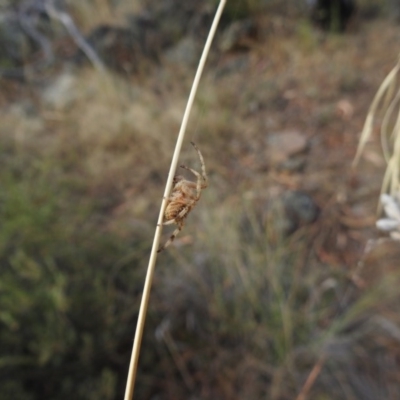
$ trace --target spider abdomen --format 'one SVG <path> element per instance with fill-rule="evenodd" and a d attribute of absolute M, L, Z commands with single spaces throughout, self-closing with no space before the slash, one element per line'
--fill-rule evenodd
<path fill-rule="evenodd" d="M 176 218 L 185 208 L 186 207 L 184 203 L 182 202 L 170 202 L 167 206 L 164 216 L 166 221 L 172 220 Z"/>

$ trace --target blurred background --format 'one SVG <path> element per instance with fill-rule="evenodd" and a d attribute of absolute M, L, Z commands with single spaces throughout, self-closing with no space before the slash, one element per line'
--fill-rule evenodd
<path fill-rule="evenodd" d="M 351 166 L 368 109 L 381 82 L 397 61 L 400 35 L 400 2 L 395 0 L 228 0 L 195 102 L 180 162 L 199 171 L 199 160 L 189 141 L 194 140 L 203 153 L 210 183 L 175 243 L 159 255 L 141 352 L 135 398 L 154 400 L 262 399 L 277 400 L 387 400 L 400 398 L 400 347 L 399 248 L 397 242 L 385 241 L 366 252 L 366 245 L 380 236 L 375 227 L 377 203 L 385 167 L 376 128 L 357 168 Z M 0 400 L 115 400 L 123 397 L 144 277 L 172 154 L 195 69 L 218 2 L 214 0 L 65 0 L 1 0 L 0 13 Z M 171 234 L 165 227 L 162 242 Z"/>

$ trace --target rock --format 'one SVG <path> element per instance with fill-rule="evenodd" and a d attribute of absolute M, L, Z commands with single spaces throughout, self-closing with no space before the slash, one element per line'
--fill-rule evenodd
<path fill-rule="evenodd" d="M 290 172 L 299 172 L 303 171 L 306 165 L 307 159 L 307 155 L 303 154 L 298 154 L 282 162 L 279 166 L 279 170 L 284 170 Z"/>
<path fill-rule="evenodd" d="M 282 201 L 285 212 L 285 215 L 288 221 L 287 226 L 286 234 L 291 234 L 300 227 L 313 222 L 317 219 L 320 211 L 319 208 L 312 198 L 307 194 L 303 192 L 299 191 L 286 191 L 282 197 Z"/>
<path fill-rule="evenodd" d="M 315 221 L 319 214 L 319 208 L 311 197 L 307 194 L 301 191 L 297 191 L 287 190 L 276 198 L 265 202 L 261 211 L 263 224 L 263 229 L 274 231 L 274 236 L 278 238 L 287 237 L 294 233 L 298 229 Z"/>
<path fill-rule="evenodd" d="M 195 65 L 199 61 L 201 53 L 201 49 L 199 46 L 197 41 L 191 36 L 187 36 L 179 41 L 176 45 L 168 49 L 165 53 L 166 60 L 171 63 L 182 65 Z"/>
<path fill-rule="evenodd" d="M 56 109 L 60 109 L 64 108 L 73 101 L 76 97 L 76 78 L 72 74 L 67 72 L 59 76 L 51 83 L 46 87 L 42 93 L 43 99 L 47 106 Z"/>
<path fill-rule="evenodd" d="M 289 236 L 301 227 L 315 222 L 319 215 L 320 209 L 313 199 L 307 194 L 301 191 L 296 191 L 288 190 L 284 192 L 277 193 L 266 200 L 258 199 L 252 200 L 252 206 L 249 212 L 244 213 L 241 218 L 240 229 L 243 240 L 248 243 L 257 241 L 260 237 L 264 237 L 264 231 L 268 234 L 269 240 L 274 240 L 278 242 L 284 238 Z"/>
<path fill-rule="evenodd" d="M 308 148 L 308 140 L 306 136 L 300 132 L 296 131 L 283 131 L 268 136 L 266 140 L 267 144 L 267 148 L 266 155 L 269 165 L 285 168 L 285 164 L 291 168 L 294 166 L 297 168 L 304 166 L 305 159 L 304 158 L 291 166 L 288 160 L 296 156 L 298 156 L 306 152 Z"/>

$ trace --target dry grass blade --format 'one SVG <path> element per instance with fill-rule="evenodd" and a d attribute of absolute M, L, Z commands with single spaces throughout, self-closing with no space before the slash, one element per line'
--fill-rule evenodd
<path fill-rule="evenodd" d="M 393 194 L 399 191 L 400 187 L 399 165 L 400 161 L 400 90 L 397 86 L 397 78 L 400 68 L 400 57 L 398 62 L 386 77 L 379 88 L 370 107 L 361 135 L 355 158 L 353 162 L 353 167 L 358 163 L 365 146 L 372 133 L 374 120 L 375 120 L 379 111 L 379 107 L 381 103 L 383 115 L 380 131 L 382 149 L 387 165 L 381 188 L 381 193 L 388 193 Z M 378 212 L 381 207 L 379 206 Z"/>
<path fill-rule="evenodd" d="M 390 143 L 392 131 L 391 133 L 390 128 L 390 122 L 394 114 L 394 112 L 400 101 L 400 89 L 396 95 L 390 103 L 382 121 L 381 130 L 381 141 L 383 153 L 385 158 L 386 162 L 389 162 L 390 156 Z"/>
<path fill-rule="evenodd" d="M 297 397 L 296 400 L 306 400 L 307 396 L 316 380 L 321 372 L 322 369 L 326 359 L 326 358 L 323 354 L 314 366 L 311 371 L 301 391 Z"/>
<path fill-rule="evenodd" d="M 148 267 L 146 277 L 138 319 L 134 342 L 128 375 L 124 400 L 131 400 L 133 396 L 139 355 L 145 320 L 156 261 L 162 229 L 162 224 L 168 197 L 172 187 L 173 178 L 175 173 L 186 129 L 190 113 L 198 86 L 210 48 L 213 39 L 226 2 L 226 0 L 221 0 L 215 15 L 199 64 L 194 80 L 185 111 L 172 160 L 160 211 Z"/>
<path fill-rule="evenodd" d="M 369 109 L 363 129 L 361 135 L 355 158 L 353 162 L 353 167 L 358 163 L 365 145 L 370 137 L 372 132 L 373 124 L 376 115 L 378 111 L 378 107 L 385 95 L 389 95 L 393 92 L 393 84 L 395 84 L 397 74 L 400 68 L 400 59 L 394 68 L 393 68 L 384 80 L 378 90 Z M 387 96 L 385 102 L 390 101 Z"/>

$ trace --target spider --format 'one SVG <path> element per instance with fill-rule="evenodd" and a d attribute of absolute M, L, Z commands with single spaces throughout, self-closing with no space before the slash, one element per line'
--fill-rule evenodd
<path fill-rule="evenodd" d="M 173 180 L 173 185 L 171 193 L 168 199 L 164 215 L 164 220 L 163 225 L 177 224 L 177 227 L 172 234 L 166 243 L 157 250 L 159 252 L 168 247 L 183 228 L 185 218 L 187 217 L 189 213 L 195 206 L 200 198 L 202 189 L 206 188 L 208 185 L 208 181 L 203 157 L 200 151 L 193 141 L 191 143 L 197 152 L 201 163 L 201 174 L 198 172 L 182 164 L 180 167 L 189 171 L 197 178 L 196 182 L 191 181 L 186 179 L 180 175 L 175 176 Z"/>

